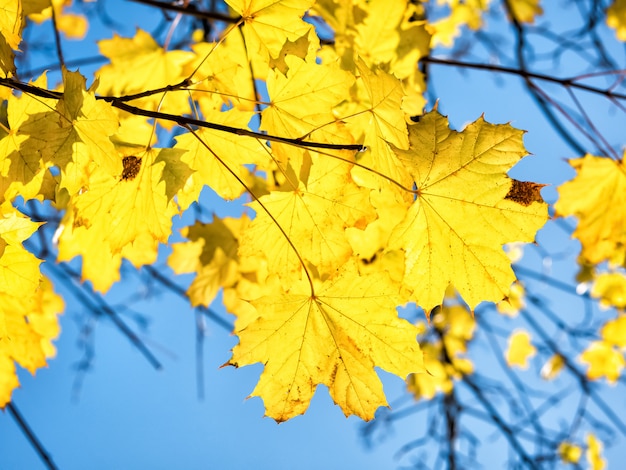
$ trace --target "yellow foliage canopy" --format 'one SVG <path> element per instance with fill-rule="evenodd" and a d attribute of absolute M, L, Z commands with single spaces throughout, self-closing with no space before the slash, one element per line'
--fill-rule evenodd
<path fill-rule="evenodd" d="M 540 185 L 512 180 L 506 173 L 526 154 L 520 130 L 479 120 L 457 133 L 436 110 L 423 115 L 425 83 L 415 62 L 429 54 L 430 43 L 449 41 L 460 24 L 478 27 L 488 1 L 450 2 L 453 20 L 448 29 L 423 22 L 423 5 L 401 0 L 319 1 L 314 12 L 334 28 L 336 43 L 322 46 L 311 23 L 303 20 L 314 0 L 227 0 L 237 16 L 217 42 L 191 44 L 188 50 L 168 50 L 140 28 L 131 38 L 115 36 L 97 43 L 108 63 L 99 69 L 89 90 L 84 76 L 62 69 L 62 91 L 48 91 L 45 75 L 30 85 L 15 84 L 22 93 L 10 96 L 0 144 L 0 193 L 3 210 L 0 227 L 0 378 L 5 404 L 15 383 L 13 369 L 15 361 L 32 371 L 51 353 L 49 341 L 56 333 L 52 320 L 60 307 L 39 274 L 39 261 L 21 245 L 39 227 L 11 207 L 18 198 L 48 200 L 55 210 L 64 211 L 56 235 L 59 262 L 82 257 L 82 278 L 104 293 L 119 279 L 123 258 L 137 267 L 155 262 L 161 244 L 169 243 L 173 218 L 197 202 L 205 186 L 225 200 L 244 199 L 249 213 L 238 219 L 214 217 L 210 224 L 195 223 L 180 232 L 188 241 L 174 244 L 168 264 L 177 273 L 195 273 L 187 294 L 192 306 L 209 305 L 223 288 L 225 303 L 237 318 L 235 332 L 240 338 L 229 364 L 240 366 L 260 362 L 266 366 L 253 395 L 262 397 L 268 414 L 280 422 L 305 412 L 317 386 L 324 383 L 345 414 L 372 419 L 377 408 L 387 404 L 375 366 L 402 377 L 425 372 L 417 327 L 398 317 L 397 307 L 414 301 L 428 312 L 443 303 L 446 292 L 455 289 L 469 306 L 444 307 L 433 322 L 446 333 L 446 340 L 427 346 L 433 354 L 453 357 L 436 384 L 412 375 L 423 396 L 450 390 L 453 379 L 471 372 L 472 364 L 463 357 L 475 326 L 470 311 L 481 302 L 515 298 L 510 289 L 515 277 L 503 245 L 514 242 L 531 242 L 547 218 L 547 207 L 539 196 Z M 6 76 L 13 73 L 13 51 L 18 47 L 25 15 L 40 13 L 47 2 L 0 2 L 0 65 Z M 67 35 L 80 37 L 87 24 L 65 14 L 60 1 L 51 3 Z M 529 21 L 540 11 L 537 1 L 509 1 L 518 21 Z M 161 132 L 179 124 L 175 145 L 158 149 Z M 24 309 L 13 315 L 6 313 L 17 297 L 26 299 Z M 34 18 L 42 21 L 51 16 L 51 9 Z M 266 92 L 256 93 L 261 80 Z"/>

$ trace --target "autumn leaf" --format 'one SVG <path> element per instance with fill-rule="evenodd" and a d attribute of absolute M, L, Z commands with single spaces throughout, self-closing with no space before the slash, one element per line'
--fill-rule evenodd
<path fill-rule="evenodd" d="M 290 66 L 286 76 L 276 70 L 269 73 L 267 81 L 268 92 L 270 99 L 269 105 L 262 113 L 262 122 L 261 129 L 275 135 L 309 139 L 311 133 L 315 140 L 332 142 L 339 132 L 332 126 L 336 120 L 333 114 L 333 107 L 345 99 L 354 79 L 346 72 L 333 65 L 319 65 L 314 63 L 310 64 L 294 56 L 287 56 L 284 61 Z M 301 106 L 305 101 L 308 106 Z"/>
<path fill-rule="evenodd" d="M 591 291 L 591 295 L 596 298 L 600 298 L 600 304 L 607 308 L 613 306 L 619 308 L 626 308 L 626 278 L 623 274 L 616 272 L 599 274 L 594 280 Z"/>
<path fill-rule="evenodd" d="M 172 253 L 168 258 L 168 264 L 177 274 L 186 273 L 197 273 L 187 291 L 190 302 L 194 306 L 202 305 L 207 306 L 211 304 L 220 288 L 233 286 L 238 277 L 238 240 L 251 221 L 244 215 L 241 219 L 231 218 L 220 219 L 216 217 L 210 224 L 197 223 L 181 230 L 181 235 L 188 239 L 188 242 L 177 243 L 172 245 Z"/>
<path fill-rule="evenodd" d="M 510 261 L 502 247 L 506 243 L 533 240 L 536 232 L 547 220 L 547 207 L 540 198 L 536 187 L 523 197 L 511 190 L 517 186 L 528 187 L 526 183 L 514 182 L 505 173 L 527 153 L 522 144 L 522 133 L 508 125 L 493 125 L 485 122 L 482 118 L 471 124 L 461 134 L 449 129 L 447 119 L 435 112 L 431 112 L 410 128 L 410 150 L 396 149 L 395 153 L 412 175 L 417 189 L 414 201 L 403 220 L 396 226 L 390 238 L 388 249 L 403 249 L 406 254 L 405 284 L 413 293 L 411 298 L 428 311 L 442 302 L 446 289 L 452 284 L 472 309 L 482 301 L 499 301 L 508 296 L 511 285 L 515 280 Z"/>
<path fill-rule="evenodd" d="M 525 331 L 517 331 L 509 337 L 508 348 L 505 354 L 506 361 L 509 366 L 516 366 L 522 369 L 528 369 L 528 359 L 536 354 L 536 348 L 532 345 L 529 333 Z"/>
<path fill-rule="evenodd" d="M 39 268 L 40 260 L 24 248 L 23 242 L 33 234 L 41 224 L 31 221 L 7 203 L 1 205 L 0 232 L 0 408 L 10 401 L 12 390 L 19 385 L 16 375 L 14 362 L 25 368 L 33 374 L 37 369 L 46 365 L 46 358 L 55 354 L 51 342 L 58 334 L 59 330 L 56 315 L 63 310 L 63 302 L 54 293 L 49 282 L 42 279 Z"/>
<path fill-rule="evenodd" d="M 188 51 L 166 51 L 145 31 L 138 29 L 133 38 L 123 38 L 116 35 L 111 39 L 103 40 L 98 43 L 101 54 L 110 59 L 111 63 L 101 68 L 95 73 L 99 80 L 98 89 L 99 94 L 118 96 L 134 94 L 149 90 L 159 89 L 168 85 L 175 85 L 187 78 L 183 73 L 186 63 L 193 59 L 193 54 Z M 131 104 L 154 110 L 158 109 L 162 111 L 177 114 L 189 113 L 188 93 L 184 91 L 173 91 L 154 94 L 134 101 Z"/>
<path fill-rule="evenodd" d="M 626 205 L 626 172 L 622 163 L 608 158 L 587 155 L 583 158 L 568 161 L 576 171 L 576 178 L 559 186 L 559 199 L 555 205 L 556 216 L 574 216 L 578 217 L 578 224 L 573 234 L 582 244 L 581 254 L 589 263 L 596 264 L 606 260 L 622 265 L 626 259 L 626 216 L 623 211 L 617 211 L 612 209 Z M 585 197 L 579 196 L 585 193 Z"/>
<path fill-rule="evenodd" d="M 117 117 L 110 104 L 96 99 L 93 92 L 85 90 L 85 78 L 77 72 L 64 71 L 64 93 L 62 99 L 58 100 L 55 110 L 32 115 L 22 128 L 28 136 L 28 142 L 32 149 L 40 151 L 44 164 L 57 166 L 61 171 L 60 187 L 67 189 L 70 195 L 78 193 L 82 188 L 89 186 L 89 175 L 96 167 L 111 174 L 121 172 L 121 162 L 116 157 L 117 153 L 110 138 L 116 131 L 119 125 Z"/>
<path fill-rule="evenodd" d="M 96 171 L 91 175 L 89 189 L 72 197 L 62 223 L 62 229 L 59 240 L 59 260 L 69 260 L 76 256 L 83 256 L 83 278 L 91 280 L 98 291 L 106 291 L 119 277 L 119 268 L 122 256 L 137 266 L 152 263 L 156 258 L 159 243 L 165 243 L 171 233 L 172 217 L 178 213 L 178 207 L 174 200 L 176 193 L 181 190 L 190 173 L 188 166 L 180 161 L 183 151 L 178 149 L 134 149 L 136 154 L 118 157 L 123 166 L 120 174 L 112 175 L 102 171 Z"/>
<path fill-rule="evenodd" d="M 27 94 L 18 97 L 13 95 L 8 98 L 7 108 L 9 131 L 0 141 L 0 190 L 4 196 L 0 199 L 12 200 L 20 195 L 24 200 L 49 198 L 53 198 L 52 183 L 52 176 L 48 170 L 51 164 L 46 164 L 42 161 L 41 148 L 42 144 L 39 135 L 41 128 L 33 124 L 32 115 L 46 115 L 56 104 L 54 100 L 33 97 Z M 45 74 L 33 82 L 33 86 L 47 87 L 47 81 Z M 34 135 L 38 137 L 29 138 Z"/>
<path fill-rule="evenodd" d="M 260 396 L 264 401 L 267 415 L 280 422 L 305 412 L 318 384 L 328 385 L 331 396 L 347 415 L 355 414 L 366 420 L 372 419 L 377 408 L 387 405 L 381 383 L 374 370 L 375 366 L 405 378 L 409 373 L 424 371 L 422 355 L 416 340 L 417 328 L 396 316 L 394 288 L 386 275 L 357 276 L 355 264 L 348 264 L 332 278 L 324 282 L 314 281 L 315 289 L 313 294 L 307 280 L 294 281 L 289 290 L 252 301 L 259 317 L 240 331 L 236 330 L 240 342 L 233 350 L 233 357 L 228 363 L 237 367 L 260 362 L 266 366 L 251 396 Z"/>
<path fill-rule="evenodd" d="M 312 26 L 302 20 L 302 16 L 313 4 L 315 0 L 226 0 L 227 4 L 241 16 L 244 23 L 243 29 L 249 56 L 261 55 L 268 58 L 278 58 L 284 44 L 288 40 L 293 41 L 307 34 Z"/>
<path fill-rule="evenodd" d="M 609 343 L 605 341 L 593 341 L 580 356 L 581 362 L 588 365 L 587 376 L 590 380 L 596 380 L 605 376 L 607 380 L 611 384 L 615 383 L 620 376 L 626 362 L 625 362 L 623 353 L 617 350 Z"/>
<path fill-rule="evenodd" d="M 202 129 L 192 133 L 188 133 L 177 137 L 177 142 L 174 148 L 185 151 L 181 158 L 182 162 L 188 165 L 193 172 L 190 176 L 189 180 L 179 194 L 178 201 L 182 209 L 186 209 L 192 202 L 197 200 L 204 186 L 208 186 L 224 199 L 231 200 L 241 196 L 246 190 L 246 186 L 253 187 L 253 177 L 251 171 L 244 165 L 264 164 L 269 160 L 267 148 L 261 141 L 224 132 L 208 129 Z M 209 112 L 206 117 L 215 123 L 233 127 L 246 128 L 253 114 L 232 109 L 224 112 Z"/>

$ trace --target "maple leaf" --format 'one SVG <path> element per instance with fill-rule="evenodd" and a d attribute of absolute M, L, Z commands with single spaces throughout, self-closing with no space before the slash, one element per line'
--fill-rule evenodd
<path fill-rule="evenodd" d="M 614 207 L 622 207 L 626 205 L 626 173 L 622 161 L 618 162 L 608 158 L 587 155 L 581 159 L 570 160 L 569 164 L 577 171 L 576 178 L 559 186 L 559 199 L 555 205 L 556 216 L 564 217 L 572 215 L 578 217 L 578 225 L 573 234 L 582 244 L 581 256 L 589 263 L 596 264 L 607 260 L 622 265 L 626 260 L 626 216 L 623 211 L 614 211 Z M 585 194 L 584 198 L 579 194 Z"/>
<path fill-rule="evenodd" d="M 487 123 L 481 118 L 458 133 L 449 129 L 447 119 L 436 112 L 431 112 L 409 128 L 411 144 L 408 151 L 397 149 L 396 153 L 413 177 L 417 189 L 414 202 L 390 236 L 389 249 L 403 249 L 406 254 L 405 286 L 414 292 L 411 298 L 428 311 L 441 303 L 448 285 L 453 285 L 472 309 L 482 301 L 499 301 L 506 297 L 515 278 L 509 259 L 502 248 L 503 244 L 519 241 L 533 241 L 536 231 L 547 221 L 547 205 L 541 201 L 538 191 L 540 186 L 511 180 L 505 173 L 526 153 L 522 143 L 522 132 L 507 125 L 494 125 Z"/>
<path fill-rule="evenodd" d="M 190 241 L 172 245 L 173 252 L 168 258 L 168 264 L 177 274 L 186 273 L 197 273 L 187 292 L 190 301 L 193 306 L 203 305 L 207 306 L 211 304 L 220 288 L 232 286 L 237 279 L 238 257 L 237 252 L 239 238 L 251 221 L 244 214 L 240 219 L 230 218 L 220 219 L 216 217 L 210 224 L 203 224 L 198 222 L 194 225 L 181 230 L 181 235 Z"/>
<path fill-rule="evenodd" d="M 7 77 L 15 74 L 14 55 L 14 50 L 17 50 L 21 41 L 21 34 L 24 24 L 24 14 L 21 1 L 9 0 L 0 0 L 0 68 Z"/>
<path fill-rule="evenodd" d="M 57 337 L 60 330 L 56 316 L 63 311 L 64 305 L 62 299 L 53 292 L 50 281 L 44 280 L 36 291 L 31 292 L 27 297 L 21 297 L 0 293 L 0 408 L 4 407 L 10 400 L 13 389 L 19 386 L 14 363 L 18 364 L 33 374 L 40 368 L 46 366 L 46 359 L 55 356 L 55 349 L 51 341 Z"/>
<path fill-rule="evenodd" d="M 264 164 L 268 159 L 266 146 L 258 140 L 209 129 L 201 129 L 193 133 L 189 133 L 176 137 L 177 142 L 174 148 L 186 151 L 180 159 L 195 172 L 191 175 L 186 187 L 180 192 L 178 201 L 182 209 L 186 209 L 192 202 L 197 200 L 202 189 L 206 184 L 220 196 L 229 200 L 235 199 L 243 194 L 247 187 L 253 186 L 251 171 L 244 165 Z M 246 128 L 253 114 L 248 112 L 232 109 L 225 112 L 208 112 L 206 118 L 215 123 L 233 127 Z"/>
<path fill-rule="evenodd" d="M 518 331 L 509 336 L 509 345 L 505 355 L 508 366 L 517 366 L 523 369 L 528 369 L 528 359 L 536 354 L 536 348 L 532 345 L 530 335 L 525 331 Z"/>
<path fill-rule="evenodd" d="M 241 342 L 235 347 L 229 364 L 237 367 L 260 362 L 266 366 L 251 396 L 258 396 L 263 399 L 267 415 L 280 422 L 305 412 L 318 384 L 326 384 L 333 399 L 347 415 L 354 414 L 366 420 L 372 419 L 377 408 L 387 405 L 381 383 L 374 370 L 375 366 L 404 378 L 411 372 L 424 372 L 422 354 L 416 341 L 417 327 L 397 317 L 394 288 L 386 274 L 358 277 L 355 264 L 349 263 L 332 278 L 324 282 L 314 281 L 315 294 L 306 280 L 292 282 L 289 291 L 251 301 L 258 313 L 258 317 L 241 330 L 235 328 Z"/>
<path fill-rule="evenodd" d="M 265 57 L 278 58 L 283 46 L 287 40 L 294 41 L 308 33 L 313 27 L 302 20 L 302 16 L 313 4 L 315 0 L 226 0 L 227 4 L 241 16 L 244 22 L 243 29 L 249 56 L 254 56 L 260 54 Z"/>
<path fill-rule="evenodd" d="M 488 7 L 488 0 L 469 0 L 465 1 L 455 0 L 444 0 L 440 3 L 447 3 L 450 8 L 450 13 L 448 16 L 427 24 L 426 27 L 432 34 L 431 47 L 435 47 L 441 45 L 448 47 L 452 46 L 456 37 L 460 35 L 461 27 L 466 26 L 474 30 L 479 29 L 482 25 L 482 17 L 484 12 Z"/>
<path fill-rule="evenodd" d="M 341 109 L 348 126 L 358 140 L 362 140 L 368 151 L 359 158 L 360 166 L 354 168 L 352 172 L 358 184 L 377 189 L 387 182 L 376 174 L 381 173 L 401 185 L 410 185 L 410 176 L 405 166 L 401 164 L 392 150 L 390 144 L 402 149 L 407 149 L 409 145 L 406 118 L 402 108 L 402 102 L 404 95 L 402 84 L 398 79 L 377 67 L 373 73 L 363 61 L 359 59 L 356 64 L 360 74 L 357 83 L 357 98 Z"/>
<path fill-rule="evenodd" d="M 13 0 L 0 0 L 0 34 L 4 37 L 6 42 L 11 49 L 17 50 L 21 40 L 21 32 L 23 25 L 23 19 L 22 2 Z"/>
<path fill-rule="evenodd" d="M 31 236 L 41 224 L 32 221 L 24 216 L 6 202 L 0 208 L 0 249 L 0 293 L 20 297 L 28 298 L 35 290 L 39 284 L 40 276 L 39 265 L 41 261 L 23 247 L 22 242 Z"/>
<path fill-rule="evenodd" d="M 363 219 L 371 219 L 371 206 L 368 200 L 364 199 L 365 193 L 352 182 L 349 171 L 351 167 L 342 160 L 327 158 L 306 162 L 307 171 L 302 172 L 304 181 L 295 180 L 283 190 L 270 192 L 249 205 L 258 213 L 249 228 L 243 235 L 239 252 L 241 257 L 257 256 L 260 251 L 264 254 L 270 271 L 279 274 L 287 283 L 291 277 L 300 277 L 303 261 L 315 267 L 320 275 L 331 274 L 351 256 L 351 248 L 344 230 Z"/>
<path fill-rule="evenodd" d="M 0 140 L 0 189 L 5 200 L 12 200 L 19 195 L 26 200 L 33 199 L 52 198 L 51 181 L 52 177 L 47 168 L 50 164 L 46 164 L 42 161 L 40 149 L 42 142 L 38 139 L 30 139 L 29 134 L 37 135 L 41 128 L 32 127 L 31 116 L 40 113 L 45 114 L 55 106 L 54 100 L 48 100 L 24 94 L 20 97 L 10 95 L 7 105 L 7 115 L 9 127 L 9 133 Z M 36 86 L 46 88 L 47 82 L 45 74 L 32 83 Z"/>
<path fill-rule="evenodd" d="M 98 45 L 102 54 L 111 60 L 111 64 L 101 67 L 95 74 L 99 81 L 98 92 L 105 95 L 121 96 L 138 93 L 180 83 L 187 77 L 183 74 L 184 66 L 195 57 L 188 51 L 166 51 L 145 31 L 137 29 L 136 35 L 132 38 L 123 38 L 116 35 L 111 39 L 99 41 Z M 156 94 L 133 101 L 134 105 L 153 110 L 159 110 L 175 114 L 182 114 L 189 113 L 188 93 L 183 91 Z M 172 123 L 163 122 L 167 126 Z"/>
<path fill-rule="evenodd" d="M 61 179 L 59 186 L 66 189 L 73 195 L 89 185 L 89 175 L 96 167 L 114 175 L 122 169 L 114 146 L 110 139 L 119 127 L 117 116 L 109 103 L 95 99 L 94 92 L 85 90 L 85 78 L 77 72 L 63 70 L 64 88 L 63 98 L 58 100 L 55 111 L 35 113 L 20 128 L 28 137 L 28 151 L 40 151 L 44 164 L 57 166 L 61 171 Z"/>
<path fill-rule="evenodd" d="M 62 301 L 52 292 L 50 283 L 41 281 L 39 267 L 40 261 L 23 247 L 23 242 L 31 236 L 41 224 L 33 222 L 7 203 L 0 207 L 1 214 L 0 221 L 0 407 L 4 407 L 10 400 L 12 390 L 19 385 L 15 372 L 14 361 L 34 374 L 36 369 L 46 364 L 46 359 L 55 353 L 50 341 L 58 335 L 56 316 L 63 308 Z"/>
<path fill-rule="evenodd" d="M 618 308 L 626 308 L 626 276 L 620 273 L 614 272 L 612 273 L 604 273 L 597 276 L 594 280 L 591 292 L 592 296 L 600 299 L 600 304 L 605 307 L 614 306 Z"/>
<path fill-rule="evenodd" d="M 267 80 L 268 94 L 271 100 L 268 107 L 262 112 L 262 129 L 276 135 L 293 136 L 300 138 L 312 136 L 316 141 L 331 142 L 336 141 L 337 137 L 344 137 L 343 143 L 346 136 L 337 135 L 338 131 L 332 125 L 336 120 L 332 112 L 333 107 L 345 99 L 354 79 L 346 72 L 341 70 L 335 65 L 310 64 L 294 56 L 286 56 L 285 61 L 289 68 L 286 76 L 276 70 L 269 73 Z M 305 101 L 308 106 L 301 106 Z"/>
<path fill-rule="evenodd" d="M 157 255 L 158 243 L 165 243 L 171 232 L 172 217 L 179 212 L 173 199 L 190 174 L 188 166 L 180 161 L 183 151 L 178 149 L 135 149 L 135 154 L 123 157 L 123 171 L 117 175 L 111 175 L 103 171 L 96 171 L 91 175 L 89 189 L 72 197 L 62 223 L 62 229 L 59 241 L 59 260 L 69 260 L 76 256 L 83 255 L 83 278 L 93 280 L 96 290 L 105 291 L 119 278 L 120 254 L 137 266 L 154 262 Z"/>
<path fill-rule="evenodd" d="M 616 382 L 619 377 L 626 363 L 623 354 L 615 349 L 614 346 L 605 341 L 593 341 L 580 357 L 581 362 L 589 365 L 587 372 L 587 377 L 591 380 L 596 380 L 605 376 L 608 382 L 612 384 Z"/>
<path fill-rule="evenodd" d="M 71 6 L 71 0 L 28 0 L 24 6 L 25 13 L 30 16 L 28 18 L 36 23 L 41 23 L 52 18 L 52 10 L 54 7 L 55 15 L 55 28 L 60 32 L 64 33 L 68 38 L 75 39 L 82 39 L 86 34 L 88 27 L 87 19 L 82 15 L 72 13 L 67 11 Z"/>

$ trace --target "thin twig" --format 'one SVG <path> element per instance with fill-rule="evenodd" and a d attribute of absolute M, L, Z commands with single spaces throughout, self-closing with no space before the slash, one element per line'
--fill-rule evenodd
<path fill-rule="evenodd" d="M 45 466 L 50 470 L 57 470 L 58 468 L 53 461 L 50 455 L 43 446 L 16 406 L 14 400 L 6 405 L 6 408 L 13 417 L 16 423 L 29 442 L 33 447 Z"/>

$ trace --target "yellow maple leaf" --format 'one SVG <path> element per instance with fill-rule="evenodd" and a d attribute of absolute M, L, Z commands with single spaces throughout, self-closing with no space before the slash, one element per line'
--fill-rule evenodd
<path fill-rule="evenodd" d="M 511 180 L 505 173 L 526 153 L 522 143 L 522 132 L 507 125 L 494 125 L 487 123 L 481 118 L 458 133 L 449 129 L 447 119 L 436 112 L 431 112 L 410 128 L 411 147 L 408 151 L 397 149 L 396 154 L 412 175 L 417 189 L 414 201 L 403 220 L 396 226 L 390 237 L 389 249 L 403 249 L 406 254 L 405 286 L 413 292 L 411 299 L 428 311 L 442 302 L 446 289 L 452 284 L 472 309 L 482 301 L 499 301 L 506 297 L 515 278 L 508 258 L 502 247 L 507 243 L 519 241 L 532 242 L 536 232 L 547 220 L 547 206 L 541 199 L 538 185 Z"/>
<path fill-rule="evenodd" d="M 187 77 L 183 72 L 185 64 L 194 59 L 193 53 L 181 50 L 167 51 L 156 42 L 148 32 L 138 29 L 133 38 L 123 38 L 116 35 L 111 39 L 98 41 L 101 54 L 110 59 L 111 63 L 100 68 L 95 74 L 99 81 L 98 92 L 105 95 L 120 96 L 138 93 L 180 83 Z M 181 115 L 190 112 L 188 91 L 173 91 L 160 93 L 134 100 L 132 104 L 146 109 L 155 110 Z M 172 126 L 170 122 L 162 122 L 166 126 Z"/>
<path fill-rule="evenodd" d="M 41 261 L 23 247 L 22 242 L 31 236 L 41 224 L 32 221 L 24 216 L 6 202 L 0 209 L 0 293 L 20 297 L 28 298 L 35 290 L 39 284 L 40 278 L 39 265 Z"/>
<path fill-rule="evenodd" d="M 523 369 L 528 369 L 528 359 L 536 354 L 536 348 L 532 345 L 529 333 L 525 331 L 516 331 L 509 337 L 508 348 L 505 354 L 506 360 L 509 366 L 517 366 Z"/>
<path fill-rule="evenodd" d="M 0 0 L 0 34 L 5 37 L 6 42 L 11 49 L 17 50 L 21 41 L 21 33 L 23 26 L 23 19 L 22 2 L 13 0 Z"/>
<path fill-rule="evenodd" d="M 618 308 L 622 308 L 626 307 L 626 278 L 623 274 L 616 272 L 611 273 L 604 273 L 600 274 L 594 279 L 591 291 L 592 296 L 600 299 L 600 304 L 605 307 L 609 307 L 613 306 Z"/>
<path fill-rule="evenodd" d="M 482 19 L 483 13 L 488 9 L 489 0 L 443 0 L 438 3 L 445 3 L 449 5 L 450 9 L 450 14 L 445 17 L 431 23 L 427 23 L 426 28 L 432 33 L 431 47 L 442 45 L 446 47 L 451 47 L 455 39 L 460 34 L 462 26 L 467 26 L 473 30 L 479 29 L 482 25 Z"/>
<path fill-rule="evenodd" d="M 601 338 L 607 343 L 621 349 L 626 349 L 626 315 L 622 314 L 615 319 L 605 323 L 601 330 Z"/>
<path fill-rule="evenodd" d="M 1 215 L 0 220 L 0 408 L 9 403 L 12 390 L 19 385 L 15 372 L 14 361 L 34 374 L 36 369 L 46 364 L 46 358 L 54 355 L 54 349 L 50 341 L 58 335 L 56 316 L 63 308 L 63 303 L 52 291 L 50 282 L 42 282 L 39 267 L 40 261 L 23 247 L 22 243 L 34 233 L 41 224 L 33 222 L 21 214 L 7 202 L 0 206 Z"/>
<path fill-rule="evenodd" d="M 357 65 L 361 79 L 357 81 L 358 91 L 358 102 L 350 104 L 341 110 L 346 116 L 347 125 L 358 140 L 362 140 L 368 151 L 359 158 L 359 163 L 365 167 L 380 173 L 403 185 L 410 185 L 410 176 L 404 165 L 398 160 L 389 144 L 401 149 L 407 149 L 409 144 L 407 129 L 406 117 L 402 108 L 402 102 L 405 95 L 400 80 L 379 68 L 372 72 L 363 61 L 359 59 Z M 375 189 L 379 188 L 387 182 L 380 178 L 376 173 L 366 170 L 362 167 L 355 167 L 353 171 L 354 179 L 360 184 Z"/>
<path fill-rule="evenodd" d="M 199 129 L 195 134 L 190 133 L 177 136 L 175 149 L 186 150 L 180 161 L 189 165 L 190 169 L 194 171 L 190 176 L 186 186 L 179 195 L 178 201 L 182 209 L 186 209 L 192 202 L 197 200 L 203 187 L 208 186 L 224 199 L 231 200 L 241 196 L 246 190 L 246 186 L 253 187 L 252 175 L 249 169 L 243 165 L 252 165 L 264 163 L 268 160 L 269 149 L 260 140 L 209 129 Z M 253 114 L 234 109 L 224 112 L 211 111 L 207 113 L 205 117 L 215 123 L 238 128 L 246 128 Z"/>
<path fill-rule="evenodd" d="M 606 21 L 608 26 L 615 29 L 617 37 L 622 41 L 626 41 L 626 0 L 615 0 L 607 10 L 606 15 Z"/>
<path fill-rule="evenodd" d="M 111 175 L 103 171 L 94 171 L 91 176 L 89 189 L 72 197 L 62 223 L 62 229 L 59 241 L 59 260 L 69 260 L 76 256 L 83 256 L 83 278 L 93 280 L 96 290 L 105 291 L 119 278 L 118 268 L 121 261 L 120 255 L 132 262 L 136 267 L 156 261 L 158 243 L 165 243 L 171 232 L 172 217 L 179 212 L 173 197 L 182 188 L 190 173 L 188 166 L 179 160 L 183 151 L 176 149 L 136 149 L 134 154 L 119 159 L 123 161 L 123 171 L 117 175 Z M 107 269 L 99 268 L 100 263 Z"/>
<path fill-rule="evenodd" d="M 55 349 L 51 341 L 58 336 L 60 330 L 56 316 L 63 311 L 64 305 L 62 299 L 53 292 L 50 282 L 45 279 L 38 288 L 25 297 L 21 297 L 0 293 L 0 355 L 0 409 L 10 401 L 11 393 L 19 384 L 15 371 L 14 362 L 26 369 L 33 375 L 37 369 L 46 366 L 46 359 L 55 356 Z"/>
<path fill-rule="evenodd" d="M 594 341 L 589 346 L 580 356 L 581 361 L 589 366 L 587 373 L 587 377 L 591 380 L 596 380 L 605 376 L 607 381 L 612 384 L 617 381 L 625 364 L 624 355 L 619 351 L 615 349 L 612 345 L 605 341 Z"/>
<path fill-rule="evenodd" d="M 238 239 L 251 221 L 244 214 L 240 219 L 230 218 L 220 219 L 216 217 L 210 224 L 197 223 L 181 230 L 181 235 L 190 241 L 172 244 L 173 253 L 168 257 L 168 264 L 177 274 L 186 273 L 197 273 L 187 292 L 190 301 L 193 306 L 203 305 L 207 306 L 211 304 L 220 288 L 232 286 L 237 279 L 238 269 Z"/>
<path fill-rule="evenodd" d="M 0 140 L 0 192 L 5 200 L 12 200 L 19 195 L 26 200 L 36 198 L 41 200 L 45 197 L 52 198 L 51 184 L 52 176 L 47 169 L 52 164 L 43 162 L 40 151 L 41 141 L 37 139 L 31 139 L 29 135 L 38 135 L 41 130 L 35 123 L 40 122 L 36 119 L 32 120 L 32 116 L 41 113 L 46 113 L 57 104 L 54 100 L 23 94 L 19 97 L 11 95 L 8 100 L 8 115 L 9 133 Z M 32 84 L 42 88 L 48 87 L 45 73 Z"/>
<path fill-rule="evenodd" d="M 270 192 L 249 204 L 258 214 L 242 237 L 239 254 L 243 257 L 258 256 L 260 250 L 268 261 L 268 270 L 279 275 L 287 282 L 292 275 L 299 279 L 302 270 L 302 261 L 314 265 L 320 276 L 334 273 L 339 266 L 347 261 L 352 253 L 344 228 L 353 226 L 362 219 L 371 220 L 371 206 L 366 193 L 352 182 L 347 164 L 343 161 L 330 158 L 309 159 L 302 166 L 299 179 L 295 176 L 283 190 Z"/>
<path fill-rule="evenodd" d="M 66 11 L 72 6 L 72 0 L 28 0 L 24 6 L 25 12 L 29 17 L 29 19 L 37 23 L 42 23 L 52 17 L 52 7 L 55 12 L 56 27 L 59 31 L 65 34 L 68 38 L 75 39 L 83 39 L 88 29 L 88 22 L 85 16 Z"/>
<path fill-rule="evenodd" d="M 121 170 L 121 163 L 110 137 L 115 133 L 119 125 L 117 117 L 110 104 L 100 100 L 96 100 L 93 92 L 85 90 L 85 78 L 77 72 L 63 71 L 64 86 L 63 99 L 59 99 L 54 111 L 32 115 L 27 123 L 29 127 L 21 126 L 21 130 L 28 135 L 28 141 L 32 148 L 40 151 L 45 164 L 57 166 L 61 171 L 61 179 L 59 186 L 67 189 L 71 196 L 89 185 L 89 174 L 97 168 L 111 174 L 119 174 Z"/>
<path fill-rule="evenodd" d="M 260 362 L 266 366 L 252 395 L 263 398 L 267 415 L 280 422 L 305 412 L 318 384 L 326 384 L 334 401 L 346 415 L 355 414 L 365 420 L 373 419 L 377 407 L 387 405 L 380 380 L 374 370 L 375 366 L 404 378 L 411 372 L 424 372 L 422 354 L 416 340 L 417 328 L 406 321 L 398 318 L 395 308 L 397 300 L 388 276 L 383 274 L 358 277 L 355 264 L 349 263 L 340 270 L 336 276 L 322 283 L 314 279 L 315 293 L 306 280 L 292 282 L 289 291 L 252 301 L 259 316 L 242 330 L 236 327 L 240 342 L 233 350 L 233 357 L 228 363 L 237 367 Z"/>
<path fill-rule="evenodd" d="M 333 107 L 348 97 L 348 91 L 353 82 L 352 76 L 335 65 L 321 65 L 307 62 L 295 56 L 286 56 L 285 61 L 289 68 L 286 76 L 277 70 L 270 72 L 267 79 L 267 86 L 270 102 L 267 108 L 262 112 L 261 129 L 276 135 L 310 139 L 323 142 L 349 142 L 348 138 L 337 128 L 336 119 L 332 113 Z M 304 107 L 301 103 L 308 103 Z"/>
<path fill-rule="evenodd" d="M 555 205 L 556 216 L 574 216 L 578 217 L 578 225 L 573 234 L 582 244 L 581 256 L 589 263 L 596 264 L 606 260 L 623 265 L 626 259 L 626 214 L 622 211 L 617 211 L 613 208 L 626 206 L 626 171 L 621 161 L 618 162 L 608 158 L 587 155 L 583 158 L 568 161 L 576 171 L 576 178 L 559 186 L 559 199 Z M 584 198 L 579 194 L 585 194 Z"/>
<path fill-rule="evenodd" d="M 426 343 L 421 345 L 424 359 L 424 367 L 427 373 L 410 374 L 406 381 L 409 392 L 412 393 L 416 400 L 424 399 L 429 400 L 433 398 L 439 393 L 449 394 L 452 391 L 454 384 L 444 365 L 440 360 L 441 352 L 441 344 Z"/>
<path fill-rule="evenodd" d="M 4 71 L 4 76 L 10 76 L 15 73 L 14 56 L 14 50 L 18 50 L 19 45 L 21 41 L 21 34 L 24 24 L 24 13 L 22 9 L 22 2 L 14 0 L 0 0 L 0 70 Z"/>
<path fill-rule="evenodd" d="M 260 54 L 268 58 L 278 58 L 283 46 L 287 40 L 294 41 L 308 33 L 313 26 L 302 20 L 302 16 L 313 4 L 315 0 L 226 0 L 226 3 L 242 17 L 244 24 L 243 32 L 245 37 L 249 57 Z"/>

